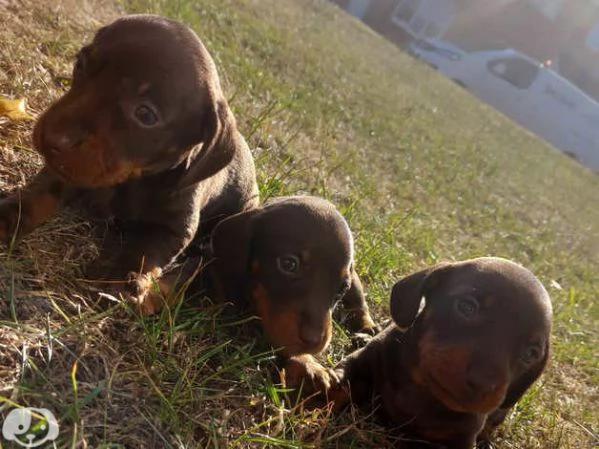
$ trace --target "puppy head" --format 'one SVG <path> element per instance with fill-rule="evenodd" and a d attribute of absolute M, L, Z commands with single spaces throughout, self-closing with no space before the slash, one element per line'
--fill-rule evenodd
<path fill-rule="evenodd" d="M 158 173 L 178 165 L 183 173 L 180 186 L 185 187 L 214 174 L 232 160 L 235 148 L 233 144 L 234 120 L 222 93 L 214 63 L 195 33 L 179 22 L 151 15 L 133 15 L 122 18 L 99 30 L 92 43 L 78 52 L 71 89 L 41 116 L 35 125 L 33 138 L 35 148 L 45 159 L 47 166 L 68 184 L 89 188 L 111 186 L 141 175 Z"/>
<path fill-rule="evenodd" d="M 413 380 L 425 388 L 444 405 L 455 412 L 488 413 L 500 407 L 511 407 L 541 374 L 547 362 L 549 351 L 552 308 L 548 294 L 538 279 L 528 270 L 508 260 L 497 258 L 480 258 L 457 263 L 441 264 L 410 275 L 395 284 L 391 297 L 391 315 L 397 326 L 409 333 L 407 349 Z M 423 299 L 425 305 L 419 313 Z"/>
<path fill-rule="evenodd" d="M 346 222 L 332 204 L 320 198 L 302 196 L 282 198 L 270 202 L 262 208 L 236 215 L 219 223 L 213 232 L 212 245 L 217 273 L 221 279 L 244 279 L 245 293 L 260 317 L 264 331 L 273 346 L 288 356 L 306 353 L 318 353 L 328 345 L 332 332 L 332 308 L 351 289 L 351 294 L 363 294 L 353 268 L 353 240 Z"/>

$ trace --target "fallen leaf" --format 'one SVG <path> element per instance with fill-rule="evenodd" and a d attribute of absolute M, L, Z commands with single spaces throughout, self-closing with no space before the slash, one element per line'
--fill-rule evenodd
<path fill-rule="evenodd" d="M 33 120 L 33 116 L 30 115 L 26 110 L 26 101 L 24 98 L 15 100 L 0 96 L 0 116 L 5 116 L 12 120 Z"/>

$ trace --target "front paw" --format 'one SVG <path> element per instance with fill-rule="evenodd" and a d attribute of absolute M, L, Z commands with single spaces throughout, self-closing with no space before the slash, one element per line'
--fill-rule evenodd
<path fill-rule="evenodd" d="M 131 272 L 128 274 L 127 281 L 124 287 L 123 295 L 130 304 L 143 316 L 149 316 L 157 314 L 163 309 L 166 304 L 166 297 L 169 291 L 163 291 L 163 286 L 160 281 L 161 270 L 158 267 L 150 272 L 141 274 L 137 272 Z"/>
<path fill-rule="evenodd" d="M 355 310 L 348 313 L 345 319 L 346 327 L 351 331 L 357 334 L 364 334 L 368 335 L 372 337 L 379 333 L 381 329 L 373 320 L 370 315 L 368 311 L 362 310 Z"/>
<path fill-rule="evenodd" d="M 326 393 L 339 384 L 339 379 L 335 371 L 322 365 L 310 355 L 297 356 L 292 357 L 287 361 L 282 374 L 284 387 L 296 389 L 301 388 L 303 396 L 308 396 L 317 393 Z"/>
<path fill-rule="evenodd" d="M 369 333 L 363 333 L 359 332 L 353 334 L 348 337 L 350 337 L 349 352 L 353 352 L 366 346 L 374 337 Z"/>

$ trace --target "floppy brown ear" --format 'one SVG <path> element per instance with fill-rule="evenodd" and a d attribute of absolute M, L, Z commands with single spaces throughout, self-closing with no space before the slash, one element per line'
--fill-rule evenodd
<path fill-rule="evenodd" d="M 201 122 L 205 132 L 202 139 L 202 144 L 193 149 L 188 158 L 188 168 L 179 185 L 183 189 L 212 176 L 225 167 L 231 162 L 239 146 L 247 144 L 237 131 L 235 119 L 225 99 L 215 102 Z"/>
<path fill-rule="evenodd" d="M 441 273 L 445 272 L 453 264 L 445 263 L 441 263 L 406 276 L 393 285 L 390 302 L 390 310 L 391 316 L 396 325 L 400 330 L 405 331 L 410 327 L 418 314 L 423 296 L 436 284 Z"/>
<path fill-rule="evenodd" d="M 243 294 L 241 290 L 249 269 L 250 250 L 255 218 L 259 215 L 261 209 L 252 209 L 229 217 L 218 223 L 211 234 L 211 250 L 212 260 L 209 265 L 212 276 L 220 293 L 227 299 L 242 299 L 236 296 Z"/>

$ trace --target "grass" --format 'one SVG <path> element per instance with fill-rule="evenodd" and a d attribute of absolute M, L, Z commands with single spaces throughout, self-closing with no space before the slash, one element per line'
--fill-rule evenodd
<path fill-rule="evenodd" d="M 27 98 L 31 112 L 38 113 L 63 92 L 62 80 L 69 75 L 74 52 L 103 24 L 126 12 L 150 11 L 181 19 L 196 29 L 213 55 L 242 130 L 253 149 L 263 198 L 290 193 L 313 193 L 332 199 L 345 214 L 355 234 L 358 263 L 376 317 L 383 323 L 388 317 L 387 300 L 391 284 L 404 274 L 436 261 L 487 255 L 510 257 L 531 268 L 550 290 L 555 308 L 552 363 L 543 377 L 514 410 L 498 436 L 498 448 L 577 449 L 599 447 L 598 295 L 599 239 L 599 177 L 517 127 L 324 0 L 275 0 L 131 1 L 118 4 L 103 0 L 81 4 L 64 0 L 53 6 L 32 0 L 10 1 L 0 3 L 0 75 L 0 94 Z M 255 325 L 193 291 L 184 305 L 155 319 L 140 320 L 122 304 L 100 310 L 80 277 L 81 266 L 96 255 L 90 226 L 64 214 L 0 255 L 0 414 L 4 416 L 14 404 L 51 408 L 62 426 L 56 448 L 226 448 L 389 447 L 389 438 L 372 418 L 354 409 L 335 417 L 325 409 L 305 410 L 300 403 L 290 402 L 281 388 L 272 353 L 251 328 Z M 5 192 L 25 182 L 40 166 L 40 158 L 30 150 L 31 123 L 1 121 L 0 126 L 0 188 Z M 348 341 L 340 331 L 325 359 L 334 364 L 347 352 Z"/>

